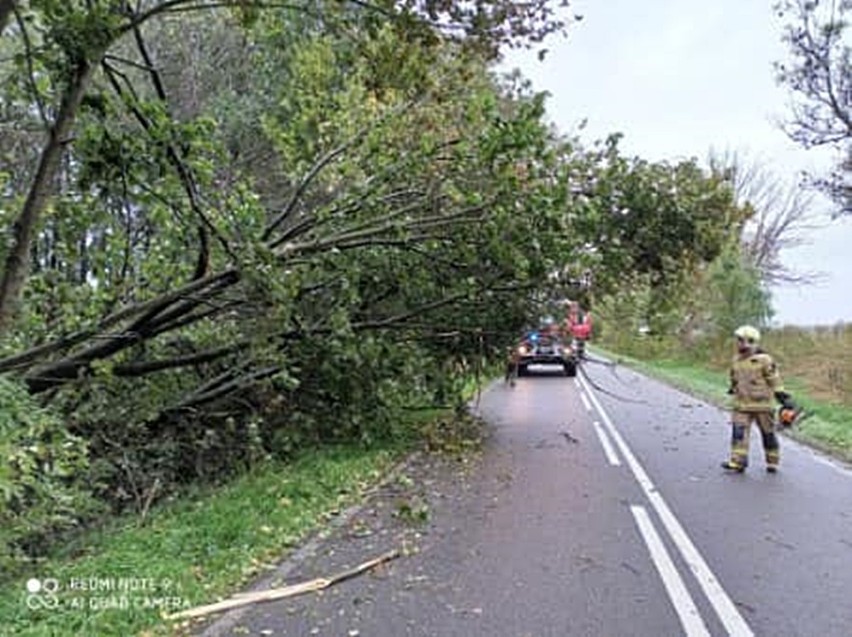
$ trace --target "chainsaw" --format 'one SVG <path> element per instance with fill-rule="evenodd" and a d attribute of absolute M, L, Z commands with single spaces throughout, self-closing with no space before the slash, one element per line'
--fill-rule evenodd
<path fill-rule="evenodd" d="M 786 429 L 791 428 L 795 425 L 799 424 L 810 415 L 801 408 L 794 408 L 781 406 L 778 410 L 777 415 L 777 425 L 779 429 Z"/>

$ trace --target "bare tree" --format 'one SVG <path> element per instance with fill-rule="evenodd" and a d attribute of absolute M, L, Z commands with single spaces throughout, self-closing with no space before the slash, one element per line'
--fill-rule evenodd
<path fill-rule="evenodd" d="M 827 194 L 839 205 L 838 215 L 852 215 L 852 52 L 850 48 L 848 16 L 852 16 L 852 0 L 831 0 L 827 2 L 816 0 L 785 0 L 774 5 L 780 17 L 791 19 L 784 29 L 783 39 L 788 48 L 792 59 L 787 63 L 776 63 L 777 80 L 790 90 L 792 98 L 792 115 L 784 129 L 791 139 L 807 148 L 818 146 L 831 146 L 837 149 L 840 158 L 831 174 L 813 179 L 814 185 Z"/>
<path fill-rule="evenodd" d="M 708 161 L 712 171 L 730 182 L 738 205 L 751 207 L 753 214 L 743 228 L 741 239 L 743 250 L 750 262 L 758 271 L 763 282 L 768 285 L 787 284 L 812 284 L 818 282 L 825 274 L 817 272 L 798 272 L 785 266 L 782 259 L 782 251 L 808 244 L 807 233 L 820 227 L 814 216 L 815 192 L 804 189 L 797 183 L 785 183 L 764 164 L 759 161 L 745 159 L 735 152 L 719 153 L 712 150 Z"/>

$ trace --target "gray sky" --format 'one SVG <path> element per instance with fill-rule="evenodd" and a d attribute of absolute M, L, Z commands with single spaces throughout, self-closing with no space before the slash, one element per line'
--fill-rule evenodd
<path fill-rule="evenodd" d="M 826 149 L 805 151 L 789 141 L 777 125 L 787 114 L 788 93 L 775 83 L 772 62 L 786 59 L 786 50 L 780 40 L 782 24 L 771 10 L 772 0 L 573 0 L 571 10 L 584 16 L 567 39 L 553 39 L 544 44 L 550 51 L 542 63 L 534 52 L 514 52 L 506 56 L 505 69 L 519 67 L 536 89 L 550 92 L 548 114 L 561 131 L 569 134 L 585 117 L 589 121 L 581 136 L 588 141 L 618 131 L 625 135 L 621 145 L 624 152 L 655 160 L 697 157 L 703 161 L 711 149 L 737 151 L 760 161 L 783 179 L 795 179 L 802 170 L 819 171 L 830 165 L 833 155 Z M 824 272 L 826 278 L 820 285 L 772 290 L 777 323 L 807 325 L 852 321 L 852 295 L 848 281 L 852 280 L 852 220 L 832 222 L 827 228 L 807 233 L 808 244 L 782 253 L 785 265 L 799 270 Z M 826 204 L 814 211 L 819 220 L 825 221 Z"/>

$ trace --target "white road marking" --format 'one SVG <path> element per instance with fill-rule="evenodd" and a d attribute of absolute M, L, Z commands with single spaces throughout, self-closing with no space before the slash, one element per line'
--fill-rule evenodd
<path fill-rule="evenodd" d="M 631 506 L 631 511 L 641 534 L 648 548 L 652 560 L 662 580 L 672 604 L 681 622 L 687 637 L 710 637 L 710 634 L 694 602 L 658 534 L 645 508 L 641 506 Z"/>
<path fill-rule="evenodd" d="M 615 466 L 620 466 L 621 463 L 614 449 L 606 432 L 601 426 L 599 422 L 594 420 L 593 425 L 603 448 L 609 464 Z"/>
<path fill-rule="evenodd" d="M 592 411 L 592 407 L 588 399 L 585 394 L 586 393 L 581 392 L 580 397 L 585 407 L 587 412 L 591 412 Z"/>
<path fill-rule="evenodd" d="M 613 424 L 600 402 L 585 381 L 581 379 L 581 383 L 598 411 L 606 427 L 631 469 L 636 479 L 698 582 L 728 633 L 736 637 L 753 637 L 754 634 L 701 555 L 629 447 Z"/>

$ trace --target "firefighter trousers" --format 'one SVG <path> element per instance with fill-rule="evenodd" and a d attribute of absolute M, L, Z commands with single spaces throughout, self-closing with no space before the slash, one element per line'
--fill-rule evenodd
<path fill-rule="evenodd" d="M 759 411 L 753 412 L 735 411 L 732 415 L 731 462 L 747 467 L 749 450 L 751 425 L 756 424 L 760 430 L 765 457 L 766 465 L 770 467 L 776 467 L 780 460 L 780 450 L 778 438 L 775 432 L 775 424 L 772 411 Z"/>

